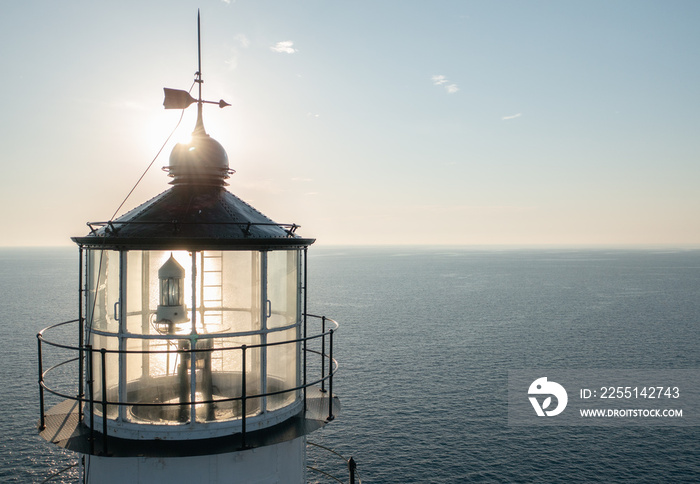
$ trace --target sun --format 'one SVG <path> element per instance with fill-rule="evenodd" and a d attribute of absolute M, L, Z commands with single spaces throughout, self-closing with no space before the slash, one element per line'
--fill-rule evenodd
<path fill-rule="evenodd" d="M 168 111 L 164 112 L 159 110 L 146 117 L 141 132 L 141 141 L 144 148 L 148 149 L 155 155 L 156 152 L 167 146 L 173 146 L 179 143 L 187 144 L 191 141 L 192 135 L 192 126 L 194 126 L 196 113 L 189 113 L 187 109 L 183 114 L 181 111 Z"/>

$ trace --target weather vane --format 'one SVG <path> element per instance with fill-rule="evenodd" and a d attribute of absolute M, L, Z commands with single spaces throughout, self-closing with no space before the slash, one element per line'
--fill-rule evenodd
<path fill-rule="evenodd" d="M 163 104 L 165 109 L 185 109 L 193 103 L 198 102 L 198 110 L 201 118 L 202 103 L 216 104 L 221 108 L 231 105 L 222 99 L 219 102 L 213 101 L 202 100 L 202 85 L 204 81 L 202 80 L 201 55 L 200 13 L 198 9 L 197 25 L 198 43 L 198 69 L 195 75 L 195 81 L 199 86 L 199 90 L 198 99 L 193 98 L 188 91 L 174 89 L 168 88 L 164 88 L 164 100 Z"/>

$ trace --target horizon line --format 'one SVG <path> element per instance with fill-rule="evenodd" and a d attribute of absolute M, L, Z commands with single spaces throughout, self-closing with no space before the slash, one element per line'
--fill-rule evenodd
<path fill-rule="evenodd" d="M 485 249 L 491 248 L 496 249 L 617 249 L 667 249 L 700 250 L 700 243 L 567 243 L 491 243 L 487 244 L 481 243 L 374 243 L 361 244 L 341 243 L 320 243 L 316 242 L 308 247 L 335 248 L 390 248 L 394 247 L 407 248 L 462 248 Z M 0 245 L 0 250 L 43 249 L 58 249 L 77 248 L 77 244 L 61 244 L 59 245 Z"/>

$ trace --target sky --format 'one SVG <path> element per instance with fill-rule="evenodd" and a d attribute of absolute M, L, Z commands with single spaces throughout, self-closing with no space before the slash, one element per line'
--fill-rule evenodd
<path fill-rule="evenodd" d="M 205 106 L 204 121 L 208 133 L 225 147 L 234 173 L 228 189 L 277 222 L 301 224 L 298 233 L 325 245 L 439 244 L 493 246 L 700 246 L 700 1 L 622 0 L 538 1 L 362 0 L 348 1 L 216 0 L 94 1 L 2 0 L 0 4 L 1 102 L 0 246 L 71 245 L 70 237 L 87 235 L 86 222 L 110 219 L 181 118 L 179 110 L 163 110 L 163 87 L 189 90 L 197 67 L 197 9 L 201 8 L 203 98 L 228 101 L 232 107 Z M 173 145 L 193 131 L 196 112 L 192 105 L 169 143 L 119 212 L 123 213 L 169 188 L 165 167 Z"/>

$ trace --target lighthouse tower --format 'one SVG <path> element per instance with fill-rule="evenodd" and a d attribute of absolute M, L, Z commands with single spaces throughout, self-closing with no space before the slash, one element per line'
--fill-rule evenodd
<path fill-rule="evenodd" d="M 91 483 L 221 483 L 300 483 L 306 480 L 306 435 L 332 420 L 340 408 L 332 392 L 336 366 L 333 356 L 334 321 L 307 313 L 307 249 L 315 240 L 298 236 L 297 225 L 276 223 L 228 191 L 226 181 L 232 173 L 225 149 L 204 129 L 201 66 L 194 79 L 199 85 L 198 100 L 185 91 L 166 89 L 165 108 L 184 108 L 196 102 L 198 115 L 190 143 L 175 145 L 166 168 L 172 187 L 119 218 L 105 222 L 89 222 L 90 234 L 72 239 L 79 246 L 80 300 L 78 319 L 47 328 L 39 334 L 40 435 L 48 441 L 81 454 L 82 480 Z M 72 325 L 78 343 L 60 344 L 52 336 Z M 47 409 L 48 395 L 61 401 Z M 64 389 L 66 377 L 74 382 L 71 390 Z M 51 351 L 65 356 L 51 359 Z"/>

